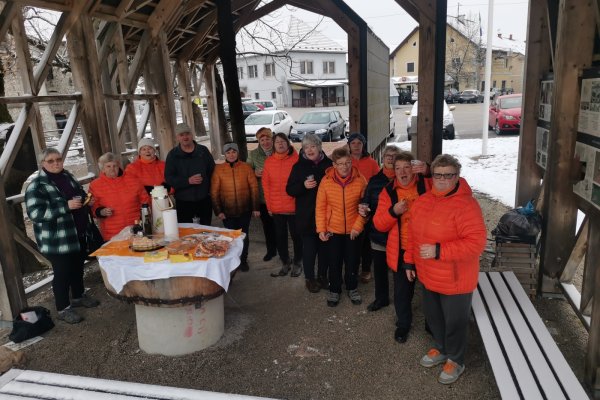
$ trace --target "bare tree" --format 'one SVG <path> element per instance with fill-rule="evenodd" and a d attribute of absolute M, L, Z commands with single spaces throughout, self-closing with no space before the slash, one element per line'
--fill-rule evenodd
<path fill-rule="evenodd" d="M 479 71 L 484 59 L 482 55 L 481 32 L 481 26 L 474 15 L 470 14 L 466 16 L 460 16 L 450 25 L 454 29 L 450 29 L 447 39 L 446 58 L 446 74 L 453 78 L 454 82 L 454 86 L 458 89 L 462 89 L 479 86 Z M 461 83 L 467 86 L 464 88 L 460 88 Z"/>

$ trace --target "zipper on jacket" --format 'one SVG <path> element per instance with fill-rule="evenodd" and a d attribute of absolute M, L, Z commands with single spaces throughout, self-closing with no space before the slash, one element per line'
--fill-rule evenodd
<path fill-rule="evenodd" d="M 342 193 L 343 205 L 344 223 L 344 233 L 345 235 L 347 231 L 346 216 L 345 191 L 345 186 L 342 186 Z"/>
<path fill-rule="evenodd" d="M 234 192 L 234 196 L 236 208 L 236 212 L 240 210 L 239 209 L 237 198 L 237 194 L 236 181 L 235 177 L 234 164 L 231 164 L 232 175 L 233 179 Z"/>

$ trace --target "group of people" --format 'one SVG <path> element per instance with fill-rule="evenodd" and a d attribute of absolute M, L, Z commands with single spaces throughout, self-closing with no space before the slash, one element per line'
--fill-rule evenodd
<path fill-rule="evenodd" d="M 175 197 L 178 221 L 211 225 L 213 212 L 225 227 L 246 232 L 239 270 L 248 271 L 249 226 L 252 216 L 261 218 L 267 251 L 262 260 L 268 261 L 279 255 L 281 266 L 270 275 L 275 278 L 305 275 L 306 289 L 313 294 L 327 289 L 326 304 L 332 308 L 340 304 L 343 285 L 352 304 L 359 305 L 363 301 L 358 289 L 359 280 L 367 284 L 374 277 L 375 298 L 367 307 L 372 313 L 390 304 L 389 269 L 393 275 L 393 297 L 396 315 L 395 341 L 406 342 L 412 323 L 412 300 L 417 277 L 424 286 L 423 306 L 427 329 L 433 337 L 434 346 L 420 361 L 424 367 L 445 364 L 438 380 L 442 383 L 453 383 L 464 370 L 464 355 L 472 293 L 476 287 L 480 255 L 486 243 L 486 232 L 481 211 L 466 181 L 460 177 L 461 164 L 451 155 L 440 155 L 429 165 L 415 159 L 410 153 L 389 145 L 384 149 L 382 168 L 367 152 L 365 136 L 357 132 L 349 136 L 348 145 L 335 149 L 329 158 L 323 151 L 321 141 L 316 135 L 305 135 L 298 153 L 286 135 L 262 128 L 257 131 L 258 147 L 250 152 L 246 162 L 240 160 L 237 143 L 226 143 L 222 148 L 226 161 L 217 165 L 208 149 L 194 141 L 189 126 L 183 123 L 176 126 L 177 146 L 168 153 L 165 161 L 158 159 L 152 139 L 140 139 L 137 159 L 122 170 L 119 156 L 107 152 L 98 159 L 100 176 L 89 185 L 90 202 L 78 181 L 64 168 L 60 151 L 48 148 L 40 156 L 40 172 L 26 190 L 26 205 L 40 250 L 51 261 L 54 271 L 53 289 L 59 318 L 69 323 L 78 323 L 83 319 L 73 308 L 98 306 L 98 301 L 84 294 L 83 267 L 92 217 L 97 221 L 104 240 L 108 240 L 139 218 L 140 205 L 151 202 L 149 194 L 155 185 L 164 185 Z M 293 255 L 289 252 L 288 237 L 292 240 Z"/>

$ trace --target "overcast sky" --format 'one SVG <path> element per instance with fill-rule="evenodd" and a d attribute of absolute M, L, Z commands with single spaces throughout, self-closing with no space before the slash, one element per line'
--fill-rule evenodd
<path fill-rule="evenodd" d="M 392 51 L 410 32 L 418 24 L 393 0 L 344 0 L 355 12 L 363 18 L 375 33 Z M 518 38 L 524 41 L 526 37 L 528 5 L 528 0 L 494 0 L 493 33 L 500 32 L 504 35 L 513 34 L 513 37 Z M 488 1 L 482 0 L 448 0 L 448 16 L 456 17 L 459 9 L 460 14 L 471 14 L 477 22 L 480 13 L 483 28 L 484 42 L 486 37 L 488 8 Z M 330 38 L 342 43 L 346 43 L 346 33 L 334 23 L 329 20 L 319 26 L 319 30 Z M 309 24 L 318 22 L 322 17 L 299 9 L 296 15 Z"/>

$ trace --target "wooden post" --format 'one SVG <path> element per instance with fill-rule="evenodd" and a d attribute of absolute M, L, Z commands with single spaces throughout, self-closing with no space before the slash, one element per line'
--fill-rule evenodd
<path fill-rule="evenodd" d="M 183 121 L 192 127 L 194 126 L 194 120 L 192 106 L 191 84 L 189 67 L 187 62 L 183 60 L 176 60 L 175 65 L 177 73 L 177 77 L 179 97 L 181 112 Z"/>
<path fill-rule="evenodd" d="M 215 67 L 211 64 L 205 64 L 204 69 L 204 79 L 206 86 L 206 90 L 208 106 L 209 130 L 209 135 L 211 146 L 211 151 L 213 158 L 218 159 L 220 155 L 220 150 L 222 146 L 220 136 L 220 132 L 218 116 L 218 109 L 215 79 Z"/>
<path fill-rule="evenodd" d="M 433 118 L 434 92 L 436 30 L 436 26 L 434 21 L 421 16 L 419 23 L 419 66 L 418 70 L 419 78 L 419 94 L 417 124 L 416 147 L 416 158 L 428 162 L 432 160 L 433 139 L 434 123 Z"/>
<path fill-rule="evenodd" d="M 595 391 L 600 391 L 600 293 L 594 293 L 592 300 L 592 312 L 586 356 L 585 357 L 585 365 L 584 382 Z M 586 256 L 584 278 L 584 290 L 588 287 L 592 287 L 594 292 L 600 287 L 600 265 L 598 260 L 600 260 L 600 247 L 596 245 L 594 246 L 589 246 Z M 597 218 L 592 218 L 589 222 L 588 242 L 597 244 L 600 243 L 600 220 Z"/>
<path fill-rule="evenodd" d="M 549 31 L 546 16 L 547 12 L 547 0 L 531 0 L 529 7 L 529 17 L 525 66 L 524 82 L 522 114 L 522 122 L 519 140 L 519 155 L 518 160 L 515 205 L 524 205 L 530 200 L 536 198 L 540 189 L 540 182 L 544 173 L 536 163 L 536 135 L 537 129 L 540 83 L 541 77 L 549 71 L 551 64 Z"/>
<path fill-rule="evenodd" d="M 579 74 L 583 68 L 591 66 L 595 31 L 593 3 L 579 0 L 562 0 L 560 6 L 554 72 L 555 76 L 554 93 L 561 94 L 553 97 L 548 162 L 545 183 L 546 187 L 543 212 L 542 247 L 540 271 L 551 279 L 559 276 L 569 257 L 574 241 L 577 207 L 570 177 L 577 133 L 580 90 L 579 81 Z M 547 288 L 541 287 L 542 292 Z"/>

